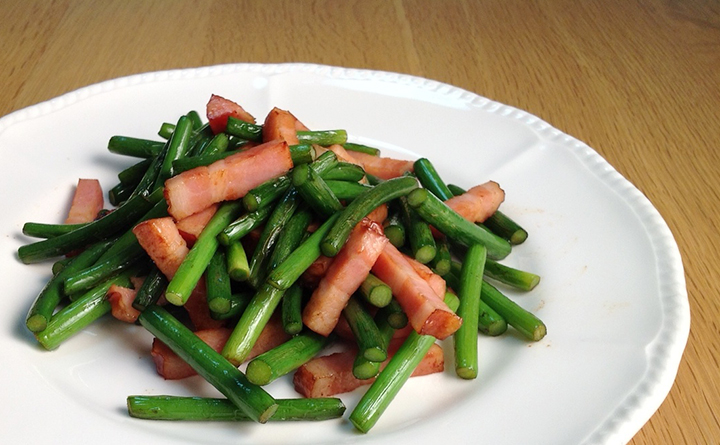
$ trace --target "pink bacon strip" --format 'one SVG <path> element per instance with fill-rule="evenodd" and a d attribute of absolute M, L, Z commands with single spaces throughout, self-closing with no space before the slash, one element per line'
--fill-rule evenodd
<path fill-rule="evenodd" d="M 373 273 L 390 287 L 394 295 L 407 315 L 410 323 L 416 332 L 434 336 L 439 339 L 443 339 L 454 333 L 462 323 L 462 319 L 452 312 L 443 301 L 444 293 L 441 297 L 417 272 L 405 255 L 398 251 L 392 244 L 387 243 L 372 269 Z"/>
<path fill-rule="evenodd" d="M 287 142 L 276 140 L 259 145 L 217 161 L 211 165 L 198 167 L 181 173 L 165 181 L 164 195 L 168 203 L 168 211 L 176 220 L 180 220 L 205 209 L 213 204 L 228 200 L 235 200 L 244 196 L 248 191 L 266 181 L 289 171 L 293 166 L 290 151 Z"/>
<path fill-rule="evenodd" d="M 293 379 L 295 390 L 302 395 L 309 398 L 328 397 L 352 391 L 357 388 L 372 383 L 374 379 L 360 380 L 353 376 L 352 369 L 356 354 L 355 350 L 352 349 L 315 358 L 298 368 Z M 418 365 L 411 376 L 415 377 L 444 371 L 444 358 L 442 349 L 438 344 L 434 344 Z M 391 356 L 399 347 L 403 340 L 391 342 L 390 352 Z M 381 365 L 383 369 L 389 360 L 387 360 Z"/>
<path fill-rule="evenodd" d="M 472 187 L 463 194 L 448 199 L 445 203 L 451 208 L 466 219 L 472 222 L 482 222 L 496 212 L 500 205 L 504 200 L 505 194 L 497 182 L 491 181 Z"/>
<path fill-rule="evenodd" d="M 104 199 L 101 185 L 97 179 L 79 179 L 73 197 L 72 201 L 65 224 L 76 224 L 92 222 L 103 208 L 104 204 Z"/>
<path fill-rule="evenodd" d="M 388 241 L 378 223 L 365 218 L 353 229 L 345 245 L 334 258 L 327 271 L 305 307 L 303 314 L 303 322 L 310 329 L 319 334 L 326 336 L 332 332 L 342 312 L 350 297 L 360 286 Z"/>

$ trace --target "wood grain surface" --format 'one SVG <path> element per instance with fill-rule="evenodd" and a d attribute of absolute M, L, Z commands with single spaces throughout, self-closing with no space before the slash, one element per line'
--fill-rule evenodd
<path fill-rule="evenodd" d="M 720 444 L 720 353 L 720 223 L 720 2 L 714 0 L 655 0 L 557 1 L 494 0 L 238 1 L 208 0 L 176 1 L 110 0 L 0 0 L 4 18 L 0 22 L 0 116 L 92 83 L 141 72 L 236 62 L 305 62 L 400 72 L 443 81 L 525 110 L 592 146 L 645 194 L 665 218 L 680 247 L 685 269 L 692 316 L 691 334 L 674 387 L 658 411 L 633 439 L 632 444 Z"/>

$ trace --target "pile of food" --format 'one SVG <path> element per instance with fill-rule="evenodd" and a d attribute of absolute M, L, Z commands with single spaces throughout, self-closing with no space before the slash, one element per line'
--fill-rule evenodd
<path fill-rule="evenodd" d="M 65 224 L 25 223 L 23 233 L 42 240 L 19 247 L 18 256 L 25 264 L 55 259 L 52 277 L 31 306 L 25 323 L 45 349 L 52 350 L 107 313 L 125 323 L 137 323 L 155 336 L 151 351 L 158 373 L 166 379 L 180 379 L 199 374 L 227 398 L 129 396 L 128 414 L 139 418 L 181 420 L 324 420 L 343 416 L 346 408 L 337 395 L 363 387 L 367 389 L 348 417 L 359 431 L 369 431 L 409 377 L 444 371 L 445 359 L 439 341 L 453 342 L 456 376 L 470 380 L 478 375 L 478 335 L 501 336 L 510 326 L 532 342 L 545 337 L 545 324 L 503 294 L 502 286 L 528 291 L 538 285 L 539 276 L 500 263 L 528 233 L 499 209 L 506 196 L 498 184 L 490 180 L 465 190 L 444 181 L 427 158 L 411 161 L 382 157 L 378 149 L 350 142 L 344 130 L 310 130 L 291 113 L 274 107 L 261 123 L 235 102 L 213 94 L 207 104 L 206 123 L 194 110 L 159 129 L 160 141 L 113 135 L 108 144 L 109 151 L 140 160 L 118 174 L 119 183 L 108 192 L 111 210 L 104 209 L 104 194 L 97 180 L 80 179 Z M 262 387 L 285 375 L 291 375 L 299 398 L 277 400 Z"/>

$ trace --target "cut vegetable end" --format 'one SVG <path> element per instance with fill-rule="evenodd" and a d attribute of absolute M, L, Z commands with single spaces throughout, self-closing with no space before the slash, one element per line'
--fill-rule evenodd
<path fill-rule="evenodd" d="M 387 359 L 387 353 L 384 349 L 377 347 L 369 348 L 363 351 L 363 357 L 367 360 L 374 362 L 381 362 Z"/>
<path fill-rule="evenodd" d="M 536 327 L 532 333 L 532 340 L 535 341 L 539 341 L 543 339 L 546 336 L 547 332 L 546 326 L 543 324 L 541 324 Z"/>
<path fill-rule="evenodd" d="M 278 408 L 278 404 L 276 402 L 260 414 L 258 421 L 262 424 L 266 423 L 276 412 Z"/>
<path fill-rule="evenodd" d="M 527 240 L 528 234 L 525 230 L 516 230 L 511 236 L 509 240 L 511 244 L 516 245 L 521 244 Z"/>
<path fill-rule="evenodd" d="M 457 367 L 456 369 L 456 373 L 460 378 L 464 379 L 469 380 L 477 378 L 477 369 L 473 367 Z"/>
<path fill-rule="evenodd" d="M 379 363 L 377 362 L 368 361 L 358 365 L 353 366 L 353 374 L 355 378 L 362 380 L 368 379 L 376 377 L 379 371 Z"/>
<path fill-rule="evenodd" d="M 498 336 L 506 332 L 508 327 L 507 323 L 503 320 L 499 320 L 494 322 L 487 326 L 479 326 L 479 331 L 485 335 L 492 336 Z"/>
<path fill-rule="evenodd" d="M 166 292 L 165 297 L 168 302 L 176 306 L 183 306 L 186 302 L 183 296 L 180 294 L 172 292 Z"/>
<path fill-rule="evenodd" d="M 225 314 L 230 311 L 231 307 L 231 302 L 224 298 L 216 298 L 211 300 L 208 304 L 210 310 L 215 313 L 220 314 Z"/>
<path fill-rule="evenodd" d="M 414 190 L 407 195 L 407 200 L 408 204 L 412 207 L 416 207 L 425 201 L 429 192 L 425 189 L 418 188 Z"/>
<path fill-rule="evenodd" d="M 387 306 L 391 302 L 392 298 L 392 292 L 389 287 L 379 286 L 373 289 L 369 295 L 369 299 L 373 305 L 379 308 Z"/>
<path fill-rule="evenodd" d="M 359 419 L 351 414 L 349 419 L 355 428 L 362 433 L 367 433 L 373 426 L 374 422 L 368 422 L 363 419 Z"/>
<path fill-rule="evenodd" d="M 217 236 L 218 241 L 223 245 L 226 246 L 230 245 L 232 241 L 231 237 L 226 234 L 222 232 Z"/>
<path fill-rule="evenodd" d="M 244 208 L 249 212 L 251 212 L 256 211 L 259 207 L 259 202 L 257 198 L 253 195 L 251 194 L 247 194 L 242 198 Z"/>
<path fill-rule="evenodd" d="M 43 330 L 47 327 L 48 319 L 44 316 L 39 314 L 35 314 L 26 320 L 26 325 L 28 329 L 32 332 L 39 332 Z"/>
<path fill-rule="evenodd" d="M 325 256 L 332 257 L 336 256 L 340 249 L 340 247 L 336 246 L 332 241 L 328 240 L 323 240 L 320 245 L 321 251 Z"/>
<path fill-rule="evenodd" d="M 437 275 L 443 276 L 450 272 L 451 268 L 451 262 L 449 261 L 440 261 L 435 264 L 433 268 L 433 269 Z"/>
<path fill-rule="evenodd" d="M 292 323 L 287 323 L 284 325 L 284 329 L 287 334 L 292 335 L 298 334 L 302 331 L 303 325 L 301 322 L 296 322 Z"/>
<path fill-rule="evenodd" d="M 420 248 L 415 252 L 415 259 L 419 262 L 423 264 L 427 264 L 435 258 L 436 254 L 436 247 L 428 245 Z"/>
<path fill-rule="evenodd" d="M 527 288 L 525 288 L 529 291 L 535 288 L 539 283 L 541 278 L 539 277 L 541 276 L 534 276 L 528 283 Z"/>
<path fill-rule="evenodd" d="M 272 381 L 272 372 L 271 368 L 268 364 L 261 360 L 252 360 L 248 365 L 246 371 L 246 375 L 249 381 L 257 385 L 266 385 Z"/>
<path fill-rule="evenodd" d="M 406 327 L 408 322 L 408 319 L 405 313 L 394 313 L 389 315 L 388 316 L 388 324 L 396 329 L 402 329 Z"/>
<path fill-rule="evenodd" d="M 229 270 L 230 277 L 235 281 L 242 282 L 240 281 L 245 281 L 248 279 L 249 273 L 247 269 L 233 269 Z"/>
<path fill-rule="evenodd" d="M 405 235 L 404 230 L 396 226 L 389 226 L 385 228 L 385 235 L 389 240 L 391 244 L 398 248 L 402 247 L 405 243 Z"/>

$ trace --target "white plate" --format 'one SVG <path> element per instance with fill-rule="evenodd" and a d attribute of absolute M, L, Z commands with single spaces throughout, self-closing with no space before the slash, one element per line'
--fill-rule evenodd
<path fill-rule="evenodd" d="M 0 306 L 0 346 L 4 359 L 0 371 L 3 399 L 0 422 L 4 437 L 22 443 L 131 443 L 314 443 L 453 443 L 481 442 L 496 444 L 606 444 L 627 442 L 658 408 L 673 383 L 689 331 L 689 311 L 680 253 L 666 224 L 650 202 L 591 148 L 527 113 L 445 84 L 400 74 L 298 64 L 264 65 L 240 64 L 144 74 L 104 82 L 13 113 L 0 119 L 0 151 L 2 155 L 2 255 L 0 259 L 4 288 Z M 346 128 L 354 140 L 381 147 L 386 155 L 409 158 L 428 156 L 447 180 L 467 187 L 493 178 L 508 192 L 503 209 L 529 230 L 530 238 L 510 255 L 506 263 L 541 274 L 540 286 L 528 295 L 507 292 L 546 322 L 549 335 L 539 343 L 529 344 L 511 333 L 500 338 L 482 338 L 480 346 L 482 365 L 479 379 L 469 382 L 456 379 L 451 371 L 410 381 L 370 434 L 355 433 L 347 420 L 308 424 L 163 423 L 130 419 L 125 411 L 125 396 L 132 394 L 217 394 L 196 377 L 180 382 L 166 382 L 157 376 L 148 354 L 151 337 L 140 328 L 105 319 L 51 352 L 42 351 L 23 325 L 28 306 L 49 276 L 49 264 L 23 266 L 16 258 L 17 247 L 32 240 L 20 234 L 25 221 L 62 222 L 77 177 L 97 177 L 106 191 L 116 183 L 115 174 L 134 160 L 107 153 L 107 140 L 115 134 L 154 138 L 160 124 L 192 109 L 202 112 L 211 92 L 235 100 L 260 118 L 273 106 L 289 109 L 312 129 Z M 277 397 L 295 396 L 287 379 L 268 388 Z M 358 392 L 344 397 L 349 413 L 358 399 Z"/>

